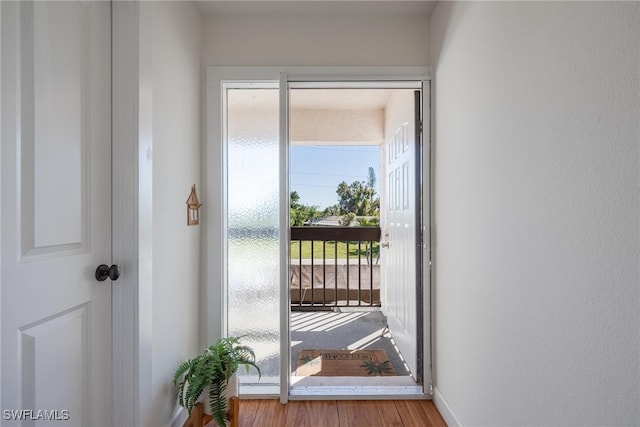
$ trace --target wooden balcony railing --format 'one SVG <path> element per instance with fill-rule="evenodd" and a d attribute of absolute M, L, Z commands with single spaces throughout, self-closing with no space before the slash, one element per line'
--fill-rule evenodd
<path fill-rule="evenodd" d="M 291 254 L 290 277 L 291 306 L 293 310 L 327 310 L 335 307 L 364 306 L 380 306 L 380 292 L 379 245 L 381 232 L 379 227 L 332 227 L 312 226 L 310 227 L 291 227 Z"/>

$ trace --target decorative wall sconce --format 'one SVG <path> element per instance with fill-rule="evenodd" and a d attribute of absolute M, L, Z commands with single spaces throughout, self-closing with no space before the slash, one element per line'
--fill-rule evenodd
<path fill-rule="evenodd" d="M 199 225 L 199 210 L 201 206 L 201 203 L 199 203 L 195 183 L 191 188 L 191 192 L 186 202 L 187 206 L 187 225 Z"/>

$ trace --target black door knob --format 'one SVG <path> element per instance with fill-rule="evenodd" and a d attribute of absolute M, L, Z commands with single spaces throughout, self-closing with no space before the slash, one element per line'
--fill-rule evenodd
<path fill-rule="evenodd" d="M 110 266 L 103 264 L 98 266 L 95 272 L 95 277 L 97 281 L 104 281 L 108 278 L 113 281 L 117 280 L 120 275 L 120 267 L 115 264 Z"/>

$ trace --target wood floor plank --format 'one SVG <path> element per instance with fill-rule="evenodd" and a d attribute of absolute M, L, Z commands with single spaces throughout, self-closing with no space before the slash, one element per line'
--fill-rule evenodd
<path fill-rule="evenodd" d="M 376 401 L 379 415 L 380 425 L 386 427 L 403 427 L 403 423 L 394 401 L 388 400 L 383 401 Z"/>
<path fill-rule="evenodd" d="M 269 399 L 267 400 L 241 400 L 240 408 L 239 427 L 251 427 L 278 426 L 286 426 L 286 420 L 287 405 L 282 405 L 277 399 Z"/>
<path fill-rule="evenodd" d="M 338 412 L 336 406 L 336 401 L 290 401 L 287 405 L 287 410 L 285 426 L 308 427 L 334 427 L 339 426 Z"/>
<path fill-rule="evenodd" d="M 380 425 L 380 420 L 376 401 L 352 401 L 342 400 L 337 402 L 339 421 L 339 426 L 360 427 L 365 427 Z"/>
<path fill-rule="evenodd" d="M 259 412 L 259 408 L 263 401 L 264 400 L 241 400 L 240 403 L 239 426 L 244 427 L 250 427 L 254 426 L 255 422 L 256 416 Z"/>
<path fill-rule="evenodd" d="M 445 422 L 432 401 L 426 400 L 346 401 L 291 401 L 285 405 L 280 404 L 278 400 L 241 400 L 240 405 L 239 427 L 263 427 L 268 426 L 278 427 L 282 426 L 311 427 L 447 427 Z"/>
<path fill-rule="evenodd" d="M 431 400 L 398 400 L 394 402 L 402 419 L 404 427 L 446 427 L 446 423 Z"/>
<path fill-rule="evenodd" d="M 403 427 L 402 420 L 393 401 L 387 400 L 385 401 L 338 401 L 338 412 L 340 420 L 340 426 L 356 427 L 360 426 L 365 427 L 373 426 L 380 427 Z"/>

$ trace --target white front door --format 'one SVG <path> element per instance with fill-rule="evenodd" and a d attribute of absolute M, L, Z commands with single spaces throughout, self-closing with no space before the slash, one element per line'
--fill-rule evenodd
<path fill-rule="evenodd" d="M 1 160 L 2 206 L 0 323 L 1 327 L 1 391 L 2 425 L 30 425 L 106 426 L 112 424 L 112 405 L 111 280 L 98 282 L 95 277 L 96 267 L 111 261 L 111 89 L 110 2 L 0 2 L 2 25 L 1 80 Z"/>
<path fill-rule="evenodd" d="M 419 380 L 418 359 L 418 308 L 422 301 L 417 301 L 417 268 L 416 245 L 418 231 L 416 217 L 417 213 L 416 180 L 417 167 L 416 154 L 419 147 L 415 135 L 416 123 L 413 90 L 399 90 L 394 92 L 385 110 L 385 143 L 382 151 L 384 155 L 384 178 L 385 184 L 383 190 L 381 224 L 382 238 L 381 265 L 383 277 L 383 310 L 387 318 L 389 329 L 414 378 Z"/>

